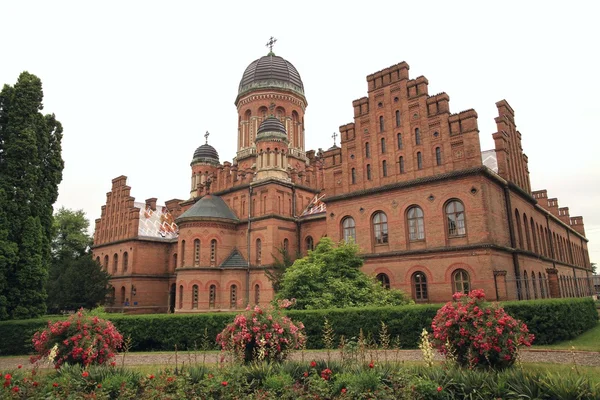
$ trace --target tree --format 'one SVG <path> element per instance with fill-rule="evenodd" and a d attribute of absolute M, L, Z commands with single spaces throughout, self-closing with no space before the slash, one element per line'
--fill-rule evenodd
<path fill-rule="evenodd" d="M 595 276 L 597 273 L 597 263 L 591 263 L 592 274 L 593 273 Z"/>
<path fill-rule="evenodd" d="M 93 259 L 89 250 L 93 239 L 86 233 L 90 223 L 85 217 L 83 210 L 72 211 L 61 207 L 54 216 L 54 235 L 52 241 L 52 262 L 50 272 L 50 278 L 47 283 L 48 299 L 47 303 L 49 311 L 55 313 L 67 310 L 75 310 L 81 308 L 93 308 L 104 301 L 108 292 L 109 273 L 103 271 L 100 264 Z"/>
<path fill-rule="evenodd" d="M 288 251 L 284 248 L 277 248 L 278 254 L 279 252 L 281 258 L 273 255 L 274 262 L 269 269 L 265 270 L 265 274 L 270 281 L 275 292 L 279 291 L 282 279 L 285 272 L 293 263 Z"/>
<path fill-rule="evenodd" d="M 58 197 L 58 185 L 62 179 L 63 161 L 61 155 L 62 125 L 53 116 L 41 114 L 43 94 L 40 78 L 27 72 L 23 72 L 14 86 L 5 85 L 0 94 L 0 211 L 0 297 L 0 319 L 33 317 L 42 315 L 45 311 L 45 284 L 51 259 L 50 244 L 52 233 L 52 206 Z"/>
<path fill-rule="evenodd" d="M 360 270 L 364 262 L 358 253 L 358 245 L 344 243 L 337 246 L 328 238 L 322 238 L 314 251 L 310 252 L 306 257 L 296 260 L 292 266 L 287 269 L 283 275 L 279 291 L 276 296 L 277 299 L 297 299 L 293 308 L 304 309 L 338 308 L 368 306 L 400 305 L 410 302 L 400 290 L 386 289 L 377 281 Z"/>

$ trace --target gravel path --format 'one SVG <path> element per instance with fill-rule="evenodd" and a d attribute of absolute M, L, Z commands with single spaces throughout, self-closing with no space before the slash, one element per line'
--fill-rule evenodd
<path fill-rule="evenodd" d="M 526 363 L 536 363 L 575 364 L 586 366 L 600 366 L 600 352 L 569 351 L 555 350 L 522 350 L 521 355 L 522 361 Z M 147 353 L 143 354 L 129 353 L 125 359 L 125 365 L 131 366 L 138 365 L 175 365 L 175 353 L 170 352 L 166 353 Z M 32 368 L 28 357 L 23 356 L 0 357 L 0 372 L 16 368 L 19 364 L 24 368 Z M 391 361 L 422 361 L 422 355 L 420 350 L 401 350 L 399 351 L 388 351 L 387 359 Z M 200 353 L 196 354 L 184 352 L 179 352 L 177 358 L 178 365 L 202 363 L 204 356 Z M 322 351 L 308 351 L 303 354 L 299 352 L 292 353 L 291 358 L 295 360 L 303 360 L 307 361 L 327 358 L 327 353 Z M 206 354 L 205 363 L 216 363 L 220 354 L 214 352 Z M 374 352 L 367 354 L 366 358 L 384 360 L 385 356 L 381 350 L 378 354 Z M 332 359 L 339 358 L 339 352 L 333 350 L 331 354 Z M 118 356 L 116 360 L 119 366 L 122 361 L 122 356 Z M 436 359 L 442 360 L 442 356 L 436 355 Z"/>

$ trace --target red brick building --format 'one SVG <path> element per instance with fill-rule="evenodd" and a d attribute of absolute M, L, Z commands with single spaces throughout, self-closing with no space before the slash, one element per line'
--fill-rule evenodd
<path fill-rule="evenodd" d="M 325 151 L 305 150 L 304 115 L 307 105 L 302 79 L 292 64 L 271 53 L 251 63 L 243 74 L 235 102 L 238 112 L 237 154 L 233 162 L 220 162 L 217 151 L 206 142 L 195 150 L 191 163 L 190 199 L 173 199 L 158 207 L 155 197 L 136 204 L 123 175 L 114 179 L 100 218 L 96 220 L 93 251 L 97 260 L 112 274 L 114 307 L 141 312 L 193 312 L 212 309 L 226 309 L 270 301 L 274 294 L 265 273 L 279 247 L 293 254 L 305 254 L 325 235 L 336 241 L 353 239 L 360 247 L 365 259 L 364 272 L 375 275 L 385 285 L 407 291 L 416 301 L 437 302 L 449 300 L 453 292 L 482 287 L 492 299 L 540 298 L 589 295 L 591 270 L 582 217 L 570 217 L 568 207 L 559 208 L 557 198 L 549 199 L 545 190 L 531 191 L 527 158 L 521 146 L 521 134 L 516 128 L 514 111 L 504 99 L 497 103 L 495 149 L 481 152 L 476 112 L 471 109 L 451 114 L 448 94 L 429 95 L 426 77 L 409 78 L 409 65 L 403 62 L 367 76 L 368 95 L 353 102 L 354 122 L 340 126 L 341 143 Z"/>

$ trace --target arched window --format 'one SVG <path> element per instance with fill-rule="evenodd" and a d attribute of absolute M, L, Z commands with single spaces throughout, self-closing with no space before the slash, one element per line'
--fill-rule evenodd
<path fill-rule="evenodd" d="M 237 305 L 237 286 L 235 285 L 231 285 L 230 290 L 230 307 L 231 309 L 235 309 Z"/>
<path fill-rule="evenodd" d="M 118 269 L 118 254 L 115 253 L 113 257 L 113 273 L 117 273 Z"/>
<path fill-rule="evenodd" d="M 180 285 L 179 292 L 179 309 L 182 309 L 183 307 L 183 299 L 184 289 L 183 285 Z"/>
<path fill-rule="evenodd" d="M 366 142 L 365 145 L 365 156 L 366 158 L 370 158 L 370 147 L 369 142 Z"/>
<path fill-rule="evenodd" d="M 375 244 L 384 244 L 388 243 L 388 236 L 387 217 L 385 213 L 381 212 L 378 212 L 373 215 L 372 221 L 374 238 Z"/>
<path fill-rule="evenodd" d="M 111 287 L 110 301 L 110 305 L 115 305 L 116 299 L 116 289 L 115 287 Z"/>
<path fill-rule="evenodd" d="M 400 156 L 399 159 L 399 169 L 401 174 L 403 174 L 405 171 L 404 164 L 404 160 L 403 156 Z"/>
<path fill-rule="evenodd" d="M 97 256 L 96 258 L 96 262 L 100 265 L 102 266 L 100 258 L 100 256 Z"/>
<path fill-rule="evenodd" d="M 193 285 L 192 290 L 192 309 L 197 309 L 198 307 L 198 285 Z"/>
<path fill-rule="evenodd" d="M 181 267 L 184 267 L 185 265 L 185 240 L 182 240 L 181 243 L 182 245 L 180 254 L 181 254 L 180 260 L 181 264 Z"/>
<path fill-rule="evenodd" d="M 386 160 L 383 160 L 382 163 L 382 171 L 383 177 L 387 177 L 388 173 L 387 175 L 387 164 Z"/>
<path fill-rule="evenodd" d="M 289 251 L 289 240 L 286 238 L 284 238 L 283 243 L 283 251 L 287 254 Z"/>
<path fill-rule="evenodd" d="M 525 213 L 523 215 L 523 226 L 525 233 L 527 248 L 527 250 L 532 251 L 530 234 L 527 217 Z"/>
<path fill-rule="evenodd" d="M 106 272 L 108 272 L 109 262 L 109 256 L 107 255 L 105 255 L 104 260 L 104 268 Z"/>
<path fill-rule="evenodd" d="M 533 248 L 532 250 L 536 253 L 538 253 L 539 252 L 538 247 L 536 231 L 535 227 L 535 223 L 532 217 L 530 219 L 530 227 L 532 235 Z"/>
<path fill-rule="evenodd" d="M 128 270 L 128 252 L 124 252 L 123 257 L 123 273 L 126 273 Z"/>
<path fill-rule="evenodd" d="M 346 243 L 355 242 L 356 235 L 355 228 L 355 222 L 353 218 L 351 217 L 345 217 L 342 222 L 343 238 Z"/>
<path fill-rule="evenodd" d="M 314 242 L 312 236 L 307 236 L 305 240 L 306 248 L 307 251 L 311 251 L 314 250 Z"/>
<path fill-rule="evenodd" d="M 257 283 L 254 288 L 254 302 L 257 306 L 259 304 L 260 296 L 260 287 Z"/>
<path fill-rule="evenodd" d="M 173 256 L 173 269 L 176 269 L 177 267 L 177 253 L 174 253 Z"/>
<path fill-rule="evenodd" d="M 214 265 L 216 261 L 217 254 L 217 241 L 218 240 L 215 239 L 211 240 L 210 255 L 211 266 L 212 265 Z"/>
<path fill-rule="evenodd" d="M 417 166 L 420 171 L 423 167 L 422 154 L 421 152 L 417 152 Z"/>
<path fill-rule="evenodd" d="M 468 294 L 470 290 L 470 278 L 468 272 L 463 269 L 458 269 L 453 272 L 452 277 L 452 281 L 453 289 L 454 293 L 459 292 L 459 293 Z"/>
<path fill-rule="evenodd" d="M 380 132 L 383 132 L 385 130 L 384 127 L 384 118 L 385 117 L 381 116 L 379 118 L 379 124 Z"/>
<path fill-rule="evenodd" d="M 262 250 L 261 239 L 257 239 L 256 242 L 256 263 L 259 267 L 261 265 L 262 259 Z"/>
<path fill-rule="evenodd" d="M 381 153 L 385 153 L 386 151 L 386 147 L 385 138 L 381 138 L 380 143 L 381 141 Z"/>
<path fill-rule="evenodd" d="M 355 168 L 352 168 L 351 171 L 351 183 L 354 184 L 356 183 L 356 173 Z"/>
<path fill-rule="evenodd" d="M 445 208 L 447 224 L 447 231 L 449 237 L 453 237 L 462 236 L 466 234 L 466 226 L 465 222 L 464 207 L 460 201 L 454 200 L 447 203 Z"/>
<path fill-rule="evenodd" d="M 395 113 L 396 127 L 400 127 L 401 120 L 400 117 L 400 111 L 398 110 L 396 110 Z"/>
<path fill-rule="evenodd" d="M 436 147 L 435 151 L 436 157 L 436 162 L 437 166 L 441 166 L 442 164 L 442 160 L 441 149 L 440 147 Z"/>
<path fill-rule="evenodd" d="M 210 309 L 214 309 L 215 308 L 216 296 L 216 287 L 215 285 L 211 285 L 209 289 L 209 307 Z"/>
<path fill-rule="evenodd" d="M 425 240 L 424 225 L 424 216 L 423 212 L 421 208 L 417 206 L 413 206 L 408 209 L 407 215 L 409 230 L 409 241 Z"/>
<path fill-rule="evenodd" d="M 379 273 L 376 277 L 376 278 L 381 284 L 385 289 L 390 289 L 390 280 L 387 274 L 383 273 Z"/>
<path fill-rule="evenodd" d="M 412 284 L 414 293 L 413 293 L 415 301 L 428 301 L 427 281 L 426 276 L 423 272 L 417 271 L 412 276 Z"/>
<path fill-rule="evenodd" d="M 543 280 L 541 272 L 538 273 L 539 282 L 540 294 L 541 298 L 546 298 L 546 294 L 544 280 Z"/>
<path fill-rule="evenodd" d="M 200 241 L 199 239 L 195 239 L 194 242 L 194 264 L 195 266 L 199 266 L 200 262 Z"/>
<path fill-rule="evenodd" d="M 402 135 L 403 134 L 399 133 L 397 135 L 397 143 L 398 149 L 402 149 L 403 147 L 402 139 Z"/>
<path fill-rule="evenodd" d="M 523 249 L 523 237 L 521 225 L 521 220 L 520 215 L 517 208 L 516 210 L 515 208 L 515 217 L 518 235 L 518 244 L 519 248 Z"/>
<path fill-rule="evenodd" d="M 125 305 L 126 297 L 126 290 L 124 286 L 122 286 L 121 291 L 121 301 L 120 301 L 122 305 Z"/>
<path fill-rule="evenodd" d="M 420 132 L 419 128 L 415 128 L 415 143 L 416 145 L 420 145 L 421 143 L 421 139 Z"/>
<path fill-rule="evenodd" d="M 370 180 L 372 179 L 371 174 L 371 165 L 369 164 L 367 164 L 367 179 Z"/>
<path fill-rule="evenodd" d="M 538 298 L 537 285 L 535 273 L 532 270 L 531 275 L 531 279 L 533 291 L 533 295 L 534 299 L 536 299 Z"/>
<path fill-rule="evenodd" d="M 523 283 L 524 281 L 526 299 L 529 300 L 531 297 L 529 283 L 527 271 L 524 271 L 523 274 Z"/>

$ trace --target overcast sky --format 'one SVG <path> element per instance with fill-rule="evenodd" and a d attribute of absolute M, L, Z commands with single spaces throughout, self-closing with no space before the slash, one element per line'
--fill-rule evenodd
<path fill-rule="evenodd" d="M 204 143 L 203 132 L 211 131 L 209 143 L 217 149 L 222 162 L 234 158 L 237 138 L 237 114 L 234 102 L 241 76 L 249 63 L 269 52 L 265 45 L 271 35 L 278 39 L 273 51 L 295 65 L 303 80 L 308 104 L 305 120 L 307 149 L 329 148 L 332 144 L 331 134 L 341 125 L 353 121 L 352 101 L 367 95 L 366 75 L 406 60 L 412 78 L 423 75 L 429 79 L 429 94 L 445 92 L 450 96 L 451 113 L 474 107 L 478 114 L 482 150 L 493 148 L 495 102 L 505 98 L 514 109 L 517 127 L 522 134 L 524 150 L 528 156 L 533 190 L 547 188 L 549 197 L 558 197 L 560 207 L 569 206 L 571 216 L 583 215 L 592 262 L 600 262 L 600 160 L 598 156 L 600 102 L 598 1 L 416 2 L 320 2 L 82 1 L 0 1 L 0 83 L 14 84 L 24 69 L 43 79 L 45 113 L 54 113 L 64 126 L 63 155 L 65 166 L 57 207 L 84 209 L 93 226 L 114 177 L 125 174 L 137 201 L 156 196 L 163 205 L 165 200 L 189 197 L 191 159 L 195 148 Z"/>

